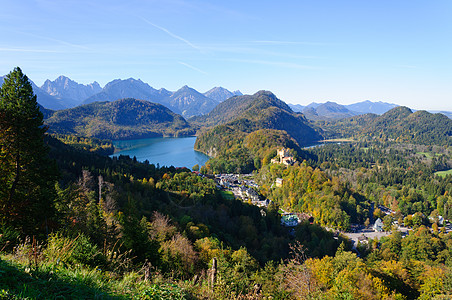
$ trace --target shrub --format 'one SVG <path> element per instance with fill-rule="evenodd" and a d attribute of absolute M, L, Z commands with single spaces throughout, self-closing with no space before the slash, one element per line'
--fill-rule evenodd
<path fill-rule="evenodd" d="M 65 237 L 59 233 L 54 233 L 49 236 L 47 248 L 44 250 L 44 254 L 48 261 L 57 264 L 61 263 L 66 264 L 79 264 L 93 266 L 100 264 L 104 262 L 104 257 L 98 249 L 96 245 L 93 245 L 85 235 L 81 234 L 74 238 Z"/>
<path fill-rule="evenodd" d="M 164 284 L 160 285 L 154 284 L 145 290 L 139 295 L 138 295 L 133 299 L 140 299 L 159 300 L 163 299 L 172 300 L 179 300 L 188 299 L 187 295 L 179 286 L 172 284 Z"/>
<path fill-rule="evenodd" d="M 18 240 L 19 236 L 19 232 L 12 227 L 10 226 L 4 226 L 4 225 L 0 227 L 0 251 L 9 250 L 13 248 L 16 244 Z"/>

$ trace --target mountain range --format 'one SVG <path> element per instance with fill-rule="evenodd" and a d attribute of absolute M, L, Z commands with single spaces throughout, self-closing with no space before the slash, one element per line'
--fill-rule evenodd
<path fill-rule="evenodd" d="M 74 81 L 67 77 L 63 76 L 59 76 L 58 78 L 53 81 L 47 79 L 41 87 L 42 90 L 52 96 L 56 97 L 60 99 L 64 99 L 72 105 L 70 106 L 76 106 L 89 97 L 102 91 L 102 89 L 99 84 L 95 80 L 93 83 L 86 85 L 80 84 Z"/>
<path fill-rule="evenodd" d="M 219 103 L 234 95 L 243 95 L 240 91 L 231 92 L 223 87 L 216 87 L 210 90 L 205 93 L 201 93 L 192 88 L 185 86 L 174 92 L 162 88 L 158 90 L 145 83 L 139 79 L 130 78 L 124 80 L 116 79 L 106 84 L 103 89 L 95 80 L 93 83 L 85 85 L 78 83 L 65 76 L 60 76 L 53 81 L 47 79 L 42 86 L 38 87 L 34 82 L 30 80 L 39 103 L 45 108 L 53 110 L 59 110 L 71 108 L 81 105 L 101 101 L 114 101 L 119 99 L 130 98 L 145 100 L 163 105 L 175 112 L 187 118 L 194 116 L 208 113 Z M 0 77 L 0 84 L 3 84 L 3 77 Z"/>
<path fill-rule="evenodd" d="M 42 86 L 38 87 L 34 82 L 30 80 L 39 103 L 45 108 L 53 110 L 59 110 L 99 101 L 114 101 L 119 99 L 130 98 L 145 100 L 163 105 L 186 118 L 207 114 L 220 103 L 229 98 L 243 95 L 239 90 L 232 92 L 222 87 L 215 87 L 205 93 L 201 93 L 192 88 L 185 86 L 174 92 L 162 88 L 157 90 L 139 79 L 130 78 L 125 80 L 116 79 L 106 84 L 103 88 L 95 81 L 90 84 L 82 85 L 64 76 L 60 76 L 54 80 L 46 80 Z M 313 102 L 306 106 L 298 104 L 288 104 L 294 112 L 301 112 L 309 119 L 314 121 L 325 120 L 335 120 L 368 113 L 372 113 L 380 115 L 399 105 L 383 102 L 374 102 L 367 100 L 358 103 L 343 105 L 332 102 L 319 103 Z M 446 111 L 430 111 L 442 113 L 452 119 L 452 112 Z M 3 77 L 0 77 L 0 85 L 3 81 Z"/>
<path fill-rule="evenodd" d="M 330 101 L 323 103 L 319 103 L 313 102 L 307 106 L 303 106 L 298 104 L 288 104 L 295 112 L 302 112 L 306 117 L 306 118 L 314 121 L 323 120 L 336 120 L 364 114 L 371 113 L 380 115 L 388 111 L 393 108 L 398 106 L 397 104 L 382 102 L 373 102 L 368 100 L 348 105 L 343 105 Z"/>
<path fill-rule="evenodd" d="M 78 83 L 65 76 L 60 76 L 54 80 L 46 80 L 42 86 L 38 87 L 34 82 L 30 80 L 39 103 L 45 108 L 53 110 L 58 110 L 70 108 L 99 101 L 114 101 L 119 99 L 130 98 L 145 100 L 164 105 L 176 113 L 180 114 L 186 118 L 207 113 L 211 110 L 219 103 L 234 95 L 243 95 L 240 91 L 231 92 L 223 87 L 216 87 L 204 93 L 201 93 L 192 88 L 185 86 L 174 92 L 169 91 L 163 88 L 158 90 L 145 83 L 139 79 L 130 78 L 124 80 L 116 79 L 106 84 L 103 89 L 95 80 L 93 83 L 85 85 Z M 3 82 L 3 77 L 0 77 L 0 86 Z"/>

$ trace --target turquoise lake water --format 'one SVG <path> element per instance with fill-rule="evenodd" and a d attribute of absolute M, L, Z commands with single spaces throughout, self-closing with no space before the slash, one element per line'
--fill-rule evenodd
<path fill-rule="evenodd" d="M 198 164 L 200 166 L 204 165 L 209 158 L 208 156 L 193 149 L 196 137 L 183 137 L 179 138 L 155 138 L 131 140 L 123 140 L 113 141 L 113 144 L 118 151 L 111 156 L 128 155 L 133 158 L 135 156 L 137 160 L 142 162 L 147 160 L 152 164 L 164 166 L 186 167 L 191 169 L 194 165 Z"/>

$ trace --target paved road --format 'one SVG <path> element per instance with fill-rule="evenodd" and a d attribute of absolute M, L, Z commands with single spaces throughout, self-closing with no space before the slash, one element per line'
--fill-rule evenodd
<path fill-rule="evenodd" d="M 354 248 L 358 243 L 358 239 L 360 236 L 364 236 L 368 239 L 376 239 L 374 238 L 380 239 L 381 237 L 388 236 L 392 233 L 388 232 L 376 232 L 372 230 L 366 229 L 367 230 L 362 230 L 358 232 L 354 233 L 341 233 L 351 239 L 354 243 Z M 399 227 L 398 230 L 400 230 L 402 233 L 404 235 L 408 233 L 408 228 L 404 227 Z"/>

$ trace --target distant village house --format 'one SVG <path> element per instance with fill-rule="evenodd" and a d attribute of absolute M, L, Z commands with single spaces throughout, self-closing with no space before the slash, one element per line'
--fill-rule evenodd
<path fill-rule="evenodd" d="M 379 217 L 375 222 L 373 226 L 374 231 L 378 232 L 382 232 L 383 230 L 383 222 Z"/>
<path fill-rule="evenodd" d="M 299 222 L 299 218 L 296 215 L 292 214 L 286 214 L 281 217 L 281 225 L 288 227 L 293 227 L 297 226 Z"/>

